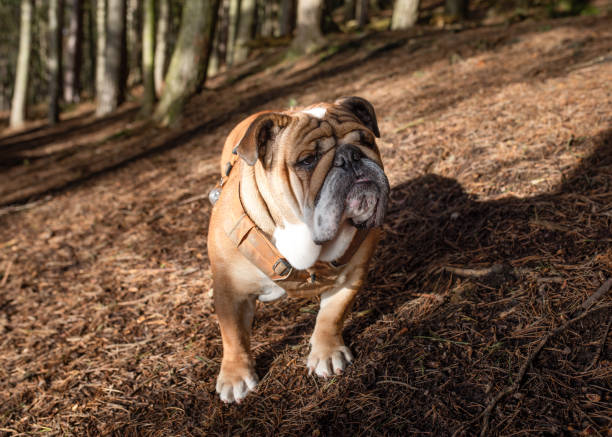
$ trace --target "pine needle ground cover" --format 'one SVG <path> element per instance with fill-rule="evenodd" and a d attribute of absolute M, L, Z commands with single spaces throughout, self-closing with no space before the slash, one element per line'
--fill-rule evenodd
<path fill-rule="evenodd" d="M 13 435 L 452 435 L 610 435 L 612 424 L 612 354 L 610 277 L 612 268 L 612 18 L 583 17 L 450 32 L 434 30 L 366 35 L 329 54 L 262 69 L 240 79 L 220 81 L 190 101 L 179 128 L 160 131 L 137 118 L 136 109 L 128 105 L 111 117 L 96 121 L 86 108 L 55 127 L 38 126 L 18 135 L 0 133 L 2 203 L 31 200 L 2 207 L 0 215 L 0 434 Z M 206 253 L 206 236 L 210 207 L 205 196 L 218 177 L 218 156 L 225 136 L 238 121 L 257 110 L 329 100 L 342 95 L 363 95 L 375 105 L 382 134 L 380 145 L 393 192 L 382 239 L 367 283 L 356 302 L 343 335 L 357 358 L 344 375 L 323 381 L 308 375 L 304 363 L 318 302 L 306 300 L 285 300 L 258 306 L 252 345 L 261 382 L 256 392 L 239 405 L 223 405 L 213 391 L 223 349 L 211 299 L 211 275 Z"/>

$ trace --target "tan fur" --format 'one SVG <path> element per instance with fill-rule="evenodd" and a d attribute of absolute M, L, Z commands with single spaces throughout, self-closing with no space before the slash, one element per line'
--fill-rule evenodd
<path fill-rule="evenodd" d="M 332 164 L 336 142 L 329 139 L 356 138 L 350 133 L 358 129 L 374 139 L 372 133 L 349 111 L 332 104 L 314 105 L 327 111 L 323 119 L 298 111 L 282 113 L 289 121 L 266 154 L 250 167 L 243 159 L 238 159 L 224 185 L 221 195 L 212 212 L 208 238 L 208 248 L 214 280 L 214 302 L 223 340 L 223 358 L 217 384 L 217 390 L 225 402 L 240 401 L 251 389 L 256 378 L 250 353 L 250 334 L 255 308 L 255 300 L 264 285 L 260 271 L 243 256 L 228 238 L 225 231 L 231 205 L 230 196 L 237 196 L 239 190 L 244 210 L 263 232 L 271 237 L 276 227 L 286 223 L 298 223 L 303 219 L 305 210 L 312 208 L 316 197 Z M 337 286 L 322 295 L 322 302 L 311 341 L 312 350 L 308 358 L 308 368 L 321 376 L 342 371 L 352 358 L 342 339 L 342 325 L 353 300 L 367 275 L 368 265 L 379 237 L 379 231 L 373 228 L 351 260 L 338 271 Z M 223 174 L 235 148 L 241 143 L 250 127 L 258 117 L 272 112 L 262 112 L 250 116 L 237 125 L 228 136 L 223 149 L 220 168 Z M 323 157 L 312 174 L 297 174 L 292 165 L 302 153 L 307 153 L 316 143 L 323 151 Z M 363 154 L 382 165 L 377 148 L 362 147 Z M 271 165 L 266 167 L 263 159 L 268 159 Z"/>

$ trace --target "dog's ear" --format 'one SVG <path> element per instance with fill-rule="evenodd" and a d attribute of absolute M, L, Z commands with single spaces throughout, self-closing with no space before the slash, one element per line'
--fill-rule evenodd
<path fill-rule="evenodd" d="M 253 166 L 260 158 L 266 165 L 266 156 L 270 153 L 274 142 L 281 131 L 289 124 L 291 117 L 284 114 L 270 112 L 261 114 L 254 119 L 248 128 L 240 141 L 233 151 L 246 161 L 249 166 Z"/>
<path fill-rule="evenodd" d="M 335 104 L 345 108 L 351 112 L 367 127 L 372 131 L 377 138 L 379 138 L 380 134 L 374 109 L 371 103 L 365 99 L 355 96 L 349 97 L 342 97 L 336 100 Z"/>

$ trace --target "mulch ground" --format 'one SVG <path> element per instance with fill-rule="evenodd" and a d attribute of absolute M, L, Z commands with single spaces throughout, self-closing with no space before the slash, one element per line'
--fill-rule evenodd
<path fill-rule="evenodd" d="M 191 101 L 178 128 L 163 131 L 138 118 L 136 105 L 127 103 L 117 115 L 97 121 L 86 105 L 55 128 L 39 124 L 24 132 L 0 132 L 0 296 L 0 434 L 13 435 L 421 435 L 612 435 L 612 298 L 606 290 L 612 270 L 612 17 L 582 17 L 455 31 L 420 28 L 406 33 L 380 33 L 339 41 L 333 50 L 292 63 L 228 73 Z M 224 138 L 234 124 L 253 111 L 331 100 L 342 95 L 359 95 L 371 100 L 377 111 L 382 138 L 379 143 L 392 187 L 389 214 L 369 278 L 347 322 L 344 337 L 357 358 L 344 375 L 324 381 L 308 376 L 304 362 L 318 304 L 313 300 L 283 300 L 259 306 L 254 325 L 253 350 L 261 385 L 239 405 L 224 405 L 213 392 L 223 350 L 211 298 L 211 276 L 205 241 L 210 208 L 205 196 L 217 180 L 218 156 Z"/>

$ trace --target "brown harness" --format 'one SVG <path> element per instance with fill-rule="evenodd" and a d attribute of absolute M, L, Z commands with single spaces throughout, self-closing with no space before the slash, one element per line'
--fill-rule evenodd
<path fill-rule="evenodd" d="M 311 268 L 304 270 L 295 269 L 280 253 L 263 231 L 253 222 L 244 209 L 240 195 L 240 183 L 236 184 L 237 192 L 232 198 L 232 204 L 230 208 L 230 215 L 227 219 L 226 234 L 243 255 L 269 278 L 283 288 L 291 297 L 310 297 L 319 295 L 333 287 L 336 283 L 340 267 L 349 262 L 368 234 L 368 229 L 359 229 L 344 254 L 337 260 L 330 262 L 317 262 Z M 237 155 L 232 155 L 232 161 L 227 164 L 225 173 L 215 190 L 221 190 L 237 160 Z"/>

